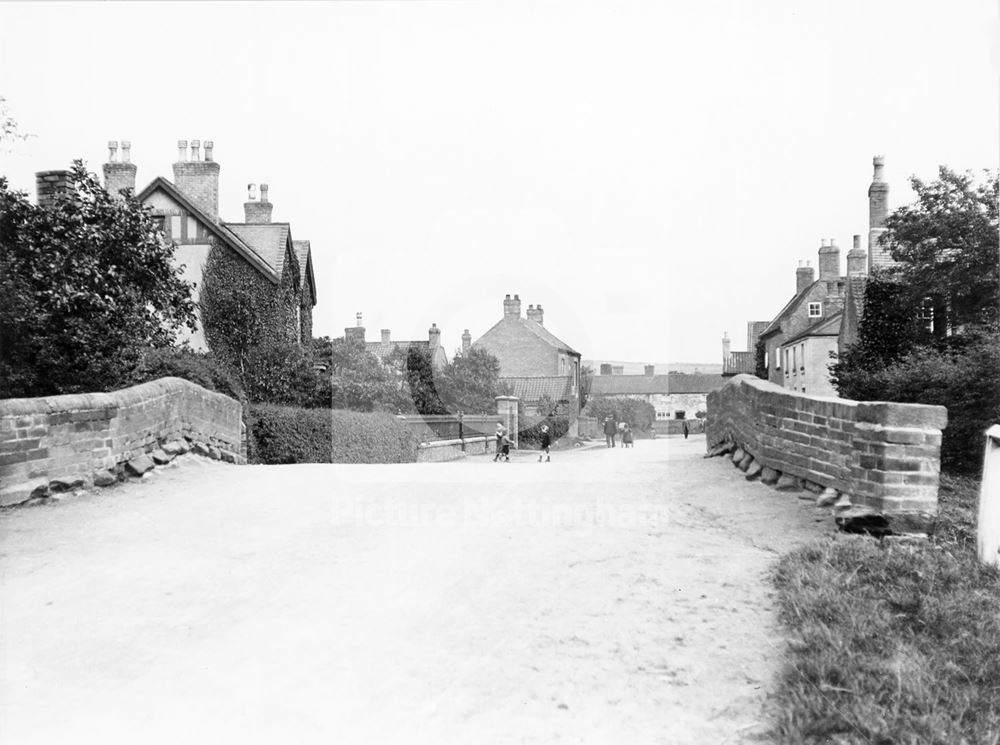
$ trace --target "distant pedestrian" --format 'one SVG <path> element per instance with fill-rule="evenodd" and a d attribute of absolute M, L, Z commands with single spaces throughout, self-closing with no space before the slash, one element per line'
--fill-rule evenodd
<path fill-rule="evenodd" d="M 544 424 L 541 429 L 541 435 L 540 442 L 542 453 L 544 453 L 545 458 L 545 462 L 550 462 L 550 458 L 549 451 L 551 443 L 551 438 L 548 426 Z M 542 462 L 543 457 L 540 453 L 538 461 Z"/>
<path fill-rule="evenodd" d="M 690 431 L 688 422 L 684 419 L 682 426 L 683 434 L 685 439 L 688 439 Z"/>
<path fill-rule="evenodd" d="M 631 429 L 626 422 L 622 431 L 622 441 L 623 447 L 634 447 L 633 433 Z"/>
<path fill-rule="evenodd" d="M 607 416 L 604 422 L 604 432 L 606 436 L 606 447 L 613 448 L 615 447 L 615 437 L 617 432 L 617 428 L 614 422 L 610 416 Z"/>
<path fill-rule="evenodd" d="M 510 446 L 511 442 L 509 437 L 505 432 L 501 439 L 501 454 L 504 461 L 509 462 Z"/>
<path fill-rule="evenodd" d="M 495 447 L 495 453 L 494 462 L 497 462 L 501 458 L 502 454 L 503 440 L 505 436 L 505 431 L 502 423 L 498 422 L 496 427 L 495 438 L 496 442 Z"/>

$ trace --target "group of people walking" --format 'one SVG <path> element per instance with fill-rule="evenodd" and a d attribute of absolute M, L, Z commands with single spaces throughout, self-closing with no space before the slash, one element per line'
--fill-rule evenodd
<path fill-rule="evenodd" d="M 502 422 L 498 422 L 496 428 L 496 453 L 494 458 L 494 462 L 502 460 L 506 462 L 510 462 L 510 447 L 511 441 L 508 433 Z M 548 425 L 542 425 L 540 437 L 540 453 L 538 458 L 538 462 L 543 462 L 543 456 L 545 462 L 550 462 L 550 458 L 551 436 Z"/>
<path fill-rule="evenodd" d="M 606 437 L 606 446 L 610 448 L 616 447 L 616 438 L 620 439 L 623 447 L 634 447 L 634 438 L 633 433 L 628 423 L 624 422 L 616 423 L 611 416 L 607 416 L 604 421 L 603 430 Z"/>

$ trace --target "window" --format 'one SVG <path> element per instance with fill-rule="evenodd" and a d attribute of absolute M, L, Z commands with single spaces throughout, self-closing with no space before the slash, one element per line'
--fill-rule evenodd
<path fill-rule="evenodd" d="M 189 240 L 195 240 L 198 236 L 198 224 L 196 220 L 191 217 L 187 217 L 187 233 L 186 238 Z"/>
<path fill-rule="evenodd" d="M 927 297 L 922 300 L 918 317 L 921 327 L 925 329 L 929 332 L 932 332 L 934 327 L 934 303 L 932 297 Z"/>
<path fill-rule="evenodd" d="M 805 369 L 804 365 L 805 361 L 805 357 L 804 342 L 800 346 L 799 350 L 800 364 L 800 369 L 803 373 Z"/>
<path fill-rule="evenodd" d="M 822 304 L 818 302 L 812 302 L 808 304 L 808 316 L 811 318 L 818 317 L 822 317 Z"/>
<path fill-rule="evenodd" d="M 170 219 L 170 238 L 175 241 L 180 241 L 182 237 L 182 223 L 180 215 L 173 215 Z"/>

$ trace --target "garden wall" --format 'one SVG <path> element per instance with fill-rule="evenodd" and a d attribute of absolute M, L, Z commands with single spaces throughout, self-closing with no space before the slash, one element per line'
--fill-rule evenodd
<path fill-rule="evenodd" d="M 941 430 L 947 425 L 947 411 L 943 406 L 857 401 L 809 396 L 748 375 L 738 375 L 708 396 L 707 445 L 710 452 L 726 442 L 735 444 L 765 468 L 802 479 L 803 484 L 835 489 L 853 505 L 866 508 L 884 520 L 893 532 L 928 531 L 936 515 L 940 465 Z"/>
<path fill-rule="evenodd" d="M 50 486 L 88 483 L 120 474 L 127 463 L 166 444 L 182 440 L 197 443 L 204 454 L 237 463 L 245 462 L 246 450 L 241 403 L 221 394 L 215 393 L 180 378 L 167 377 L 115 392 L 0 400 L 0 505 L 14 504 L 47 493 Z"/>

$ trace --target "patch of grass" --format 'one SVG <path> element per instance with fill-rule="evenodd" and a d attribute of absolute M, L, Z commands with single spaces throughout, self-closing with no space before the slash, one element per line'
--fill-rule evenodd
<path fill-rule="evenodd" d="M 923 743 L 995 745 L 1000 741 L 1000 572 L 980 565 L 975 554 L 974 513 L 979 484 L 975 479 L 942 477 L 941 516 L 936 536 L 924 542 L 910 544 L 846 535 L 814 542 L 781 558 L 774 577 L 779 592 L 781 621 L 789 632 L 788 653 L 775 697 L 776 720 L 773 734 L 781 743 Z"/>

